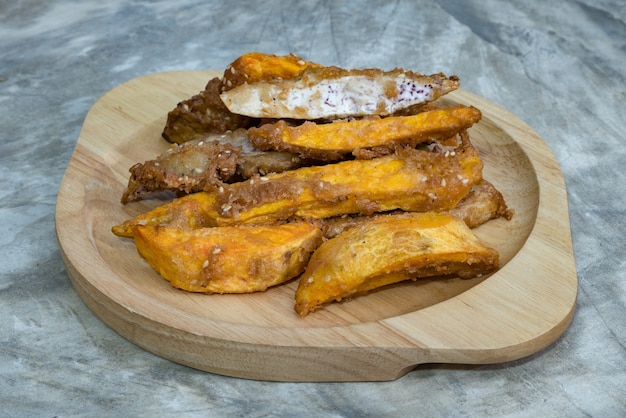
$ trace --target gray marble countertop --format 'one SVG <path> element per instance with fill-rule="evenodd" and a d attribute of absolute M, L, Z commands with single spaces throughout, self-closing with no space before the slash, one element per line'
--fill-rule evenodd
<path fill-rule="evenodd" d="M 301 1 L 287 7 L 283 1 L 120 1 L 19 0 L 0 2 L 0 176 L 5 180 L 0 195 L 0 318 L 0 415 L 5 416 L 337 416 L 494 416 L 611 417 L 626 416 L 626 139 L 623 126 L 626 118 L 626 4 L 625 0 L 509 1 Z M 460 76 L 463 87 L 511 111 L 535 129 L 553 150 L 565 176 L 579 287 L 577 309 L 571 326 L 555 343 L 531 357 L 505 364 L 482 366 L 422 366 L 395 381 L 376 383 L 279 383 L 238 379 L 194 370 L 154 356 L 119 336 L 96 318 L 75 293 L 61 259 L 55 233 L 54 214 L 58 188 L 87 111 L 101 95 L 121 83 L 149 73 L 182 69 L 219 69 L 244 52 L 297 53 L 315 62 L 349 67 L 403 67 L 427 73 L 440 71 Z"/>

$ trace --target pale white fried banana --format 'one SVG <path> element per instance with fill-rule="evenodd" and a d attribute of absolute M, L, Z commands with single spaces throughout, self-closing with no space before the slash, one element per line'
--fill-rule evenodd
<path fill-rule="evenodd" d="M 389 115 L 407 108 L 428 103 L 459 87 L 459 79 L 455 76 L 448 77 L 443 74 L 424 75 L 400 69 L 385 71 L 378 69 L 348 70 L 335 67 L 317 67 L 309 66 L 296 76 L 285 79 L 277 78 L 242 84 L 227 91 L 223 91 L 220 96 L 227 108 L 236 114 L 260 118 L 314 119 L 333 119 L 357 116 L 378 115 L 382 116 Z"/>

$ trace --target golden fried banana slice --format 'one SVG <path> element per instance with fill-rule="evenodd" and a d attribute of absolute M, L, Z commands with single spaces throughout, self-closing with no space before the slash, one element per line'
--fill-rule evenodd
<path fill-rule="evenodd" d="M 215 293 L 245 293 L 263 291 L 270 287 L 284 282 L 302 273 L 313 250 L 318 247 L 322 239 L 321 231 L 314 225 L 304 222 L 270 226 L 256 226 L 203 228 L 192 230 L 155 226 L 133 226 L 133 234 L 138 251 L 151 267 L 170 283 L 173 287 L 192 292 Z"/>
<path fill-rule="evenodd" d="M 259 149 L 268 151 L 272 150 L 296 153 L 302 157 L 329 160 L 338 159 L 359 149 L 387 146 L 398 144 L 413 146 L 430 141 L 441 141 L 455 136 L 458 132 L 469 128 L 481 119 L 481 112 L 474 107 L 459 106 L 454 108 L 432 110 L 409 116 L 392 116 L 384 118 L 367 118 L 356 120 L 344 120 L 323 124 L 308 122 L 298 126 L 290 126 L 282 120 L 272 124 L 266 124 L 248 129 L 248 137 L 251 143 Z"/>
<path fill-rule="evenodd" d="M 513 213 L 507 206 L 502 194 L 489 182 L 483 179 L 472 187 L 468 194 L 452 209 L 441 213 L 446 213 L 460 218 L 471 228 L 475 228 L 485 223 L 490 220 L 502 217 L 506 219 L 511 219 Z M 333 238 L 348 229 L 369 222 L 373 218 L 382 216 L 393 217 L 400 217 L 413 216 L 413 213 L 398 211 L 390 213 L 367 216 L 342 216 L 326 219 L 322 222 L 322 228 L 325 238 Z"/>
<path fill-rule="evenodd" d="M 221 216 L 217 224 L 268 223 L 293 217 L 321 219 L 351 213 L 369 214 L 400 209 L 407 211 L 443 211 L 452 209 L 482 177 L 482 162 L 478 153 L 471 144 L 467 132 L 462 132 L 462 144 L 455 153 L 439 153 L 409 148 L 400 149 L 397 153 L 369 160 L 353 160 L 319 166 L 305 167 L 225 186 L 225 192 L 216 195 L 217 209 Z"/>
<path fill-rule="evenodd" d="M 348 230 L 334 238 L 323 243 L 312 255 L 305 271 L 300 279 L 295 298 L 295 311 L 303 316 L 329 302 L 342 299 L 387 285 L 410 279 L 456 274 L 463 278 L 469 278 L 491 272 L 498 267 L 499 257 L 498 252 L 483 245 L 461 219 L 445 214 L 426 213 L 398 218 L 382 216 Z"/>
<path fill-rule="evenodd" d="M 348 70 L 335 67 L 318 67 L 309 65 L 294 77 L 263 80 L 241 84 L 229 90 L 222 92 L 220 96 L 223 102 L 230 111 L 237 114 L 258 118 L 291 119 L 333 119 L 358 116 L 375 115 L 389 115 L 407 108 L 431 102 L 443 95 L 459 87 L 459 79 L 455 76 L 448 77 L 443 74 L 424 75 L 400 69 L 385 71 L 378 69 Z"/>
<path fill-rule="evenodd" d="M 307 61 L 300 57 L 294 54 L 283 56 L 271 55 L 258 52 L 251 52 L 241 56 L 227 66 L 223 76 L 222 85 L 223 91 L 227 91 L 244 84 L 262 82 L 279 79 L 289 79 L 295 77 L 308 67 L 320 67 L 320 65 Z"/>

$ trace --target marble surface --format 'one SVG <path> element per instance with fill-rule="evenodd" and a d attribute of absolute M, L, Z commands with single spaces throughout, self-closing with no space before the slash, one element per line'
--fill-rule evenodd
<path fill-rule="evenodd" d="M 626 416 L 626 139 L 623 127 L 626 111 L 626 6 L 624 0 L 510 1 L 368 1 L 362 2 L 302 1 L 285 8 L 283 1 L 120 1 L 21 0 L 0 2 L 0 176 L 4 182 L 0 192 L 0 384 L 0 416 L 256 416 L 485 416 Z M 463 87 L 508 109 L 532 126 L 548 143 L 560 163 L 567 185 L 572 234 L 579 282 L 579 297 L 573 323 L 558 341 L 534 356 L 506 364 L 483 366 L 421 366 L 396 381 L 379 383 L 276 383 L 224 377 L 187 368 L 145 352 L 106 327 L 86 307 L 74 291 L 63 264 L 55 236 L 54 214 L 57 191 L 87 111 L 101 95 L 124 81 L 146 74 L 165 70 L 222 68 L 239 55 L 254 50 L 280 54 L 294 52 L 316 62 L 351 67 L 402 67 L 426 72 L 458 73 Z"/>

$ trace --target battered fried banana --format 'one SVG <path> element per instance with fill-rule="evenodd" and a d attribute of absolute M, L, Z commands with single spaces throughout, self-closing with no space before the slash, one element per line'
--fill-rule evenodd
<path fill-rule="evenodd" d="M 468 134 L 461 132 L 462 144 L 455 153 L 439 153 L 409 148 L 404 148 L 393 154 L 369 160 L 352 160 L 321 166 L 305 167 L 229 185 L 224 187 L 224 192 L 216 195 L 217 209 L 221 216 L 217 224 L 266 223 L 287 219 L 291 217 L 320 219 L 345 214 L 369 214 L 400 209 L 407 211 L 443 211 L 452 209 L 482 177 L 482 162 L 478 153 L 470 143 Z"/>
<path fill-rule="evenodd" d="M 452 108 L 432 110 L 409 116 L 392 116 L 384 118 L 367 118 L 356 120 L 343 120 L 325 124 L 310 122 L 297 126 L 291 126 L 282 120 L 272 124 L 266 124 L 248 129 L 249 141 L 260 150 L 271 150 L 295 153 L 304 158 L 313 158 L 321 160 L 338 160 L 349 154 L 359 150 L 385 146 L 389 147 L 398 144 L 411 146 L 430 141 L 441 141 L 455 136 L 458 132 L 469 128 L 481 119 L 481 112 L 473 107 L 460 106 Z"/>
<path fill-rule="evenodd" d="M 333 119 L 358 116 L 375 115 L 388 115 L 406 108 L 431 102 L 459 87 L 459 79 L 455 76 L 448 77 L 443 74 L 424 75 L 399 69 L 385 71 L 378 69 L 348 70 L 335 67 L 318 67 L 309 65 L 294 77 L 284 79 L 274 78 L 241 84 L 229 90 L 223 91 L 220 96 L 225 105 L 231 112 L 255 118 L 294 119 Z"/>
<path fill-rule="evenodd" d="M 216 189 L 222 184 L 249 178 L 255 175 L 263 175 L 273 172 L 279 172 L 300 167 L 307 162 L 297 155 L 285 152 L 263 152 L 254 148 L 248 143 L 246 130 L 240 129 L 222 134 L 209 135 L 200 140 L 193 140 L 171 147 L 155 159 L 136 164 L 129 169 L 131 175 L 121 200 L 123 204 L 138 200 L 154 193 L 167 190 L 179 193 L 191 193 Z"/>
<path fill-rule="evenodd" d="M 284 282 L 302 273 L 311 253 L 321 243 L 322 237 L 320 229 L 309 223 L 301 222 L 281 225 L 249 227 L 222 227 L 187 230 L 157 226 L 133 226 L 133 234 L 136 246 L 139 252 L 153 268 L 174 287 L 191 292 L 218 293 L 245 293 L 261 291 Z"/>
<path fill-rule="evenodd" d="M 483 179 L 472 187 L 468 194 L 452 209 L 441 213 L 452 215 L 461 219 L 471 228 L 475 228 L 485 223 L 490 220 L 502 217 L 506 219 L 510 219 L 513 211 L 509 210 L 501 193 L 489 182 Z M 399 217 L 413 216 L 412 213 L 401 211 L 395 211 L 391 213 L 377 214 L 369 216 L 357 215 L 359 216 L 347 216 L 347 215 L 326 219 L 322 223 L 322 228 L 325 238 L 333 238 L 348 229 L 369 222 L 374 218 L 382 216 L 394 218 Z"/>
<path fill-rule="evenodd" d="M 295 297 L 295 312 L 304 317 L 314 310 L 331 301 L 338 301 L 356 294 L 364 293 L 380 287 L 405 280 L 456 274 L 463 278 L 470 278 L 497 270 L 499 259 L 498 252 L 481 244 L 469 228 L 461 219 L 446 214 L 424 213 L 398 218 L 382 216 L 348 230 L 334 238 L 324 242 L 312 255 L 305 271 L 301 277 Z"/>
<path fill-rule="evenodd" d="M 229 144 L 222 144 L 217 141 L 197 141 L 193 140 L 169 149 L 155 159 L 133 165 L 129 170 L 131 174 L 128 184 L 121 198 L 121 203 L 126 204 L 156 192 L 168 190 L 179 192 L 190 193 L 215 188 L 235 175 L 237 167 L 237 161 L 238 149 Z"/>

